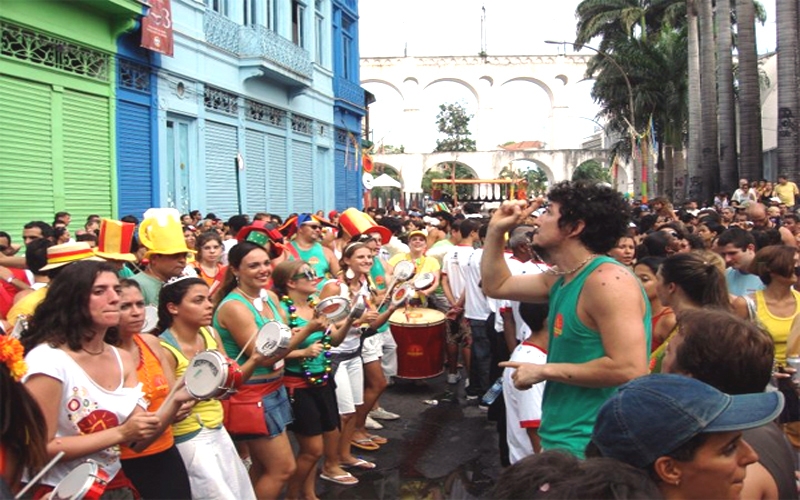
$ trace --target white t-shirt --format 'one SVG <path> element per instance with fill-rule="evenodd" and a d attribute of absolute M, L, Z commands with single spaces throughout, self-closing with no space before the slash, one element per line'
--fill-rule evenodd
<path fill-rule="evenodd" d="M 141 383 L 134 387 L 124 388 L 123 366 L 116 347 L 109 346 L 116 356 L 121 375 L 119 385 L 114 391 L 109 391 L 97 385 L 81 367 L 62 349 L 50 347 L 47 343 L 35 347 L 24 357 L 29 369 L 22 382 L 34 375 L 41 374 L 54 378 L 62 383 L 62 392 L 56 432 L 56 437 L 76 436 L 98 432 L 121 425 L 126 421 L 137 405 L 147 408 Z M 95 460 L 112 479 L 121 468 L 119 446 L 113 446 L 100 451 L 72 460 L 61 460 L 45 474 L 41 481 L 42 484 L 54 486 L 70 472 L 88 459 Z"/>
<path fill-rule="evenodd" d="M 541 407 L 546 382 L 541 382 L 526 390 L 519 390 L 515 388 L 511 377 L 514 369 L 506 367 L 503 374 L 503 392 L 506 409 L 507 431 L 507 440 L 509 448 L 509 459 L 512 464 L 534 453 L 532 445 L 526 429 L 539 427 L 541 420 Z M 535 345 L 524 342 L 517 346 L 511 355 L 510 360 L 544 365 L 547 361 L 547 353 Z"/>
<path fill-rule="evenodd" d="M 227 240 L 224 240 L 222 244 L 223 252 L 220 260 L 221 264 L 227 266 L 228 264 L 228 253 L 239 241 L 235 238 L 231 238 Z"/>
<path fill-rule="evenodd" d="M 476 250 L 471 246 L 461 245 L 457 245 L 450 248 L 443 258 L 441 273 L 447 275 L 448 280 L 453 296 L 456 301 L 463 295 L 465 287 L 463 270 L 466 266 L 470 256 Z"/>
<path fill-rule="evenodd" d="M 470 255 L 465 268 L 463 268 L 466 293 L 465 308 L 465 318 L 475 320 L 486 320 L 492 312 L 487 299 L 480 285 L 481 281 L 480 269 L 480 265 L 483 249 L 477 249 Z"/>
<path fill-rule="evenodd" d="M 549 267 L 543 263 L 536 263 L 533 261 L 521 262 L 515 259 L 509 259 L 509 268 L 512 275 L 541 274 Z M 521 316 L 519 310 L 520 306 L 520 302 L 516 301 L 508 301 L 509 307 L 511 307 L 512 313 L 515 321 L 516 329 L 515 337 L 520 343 L 530 336 L 531 330 Z"/>

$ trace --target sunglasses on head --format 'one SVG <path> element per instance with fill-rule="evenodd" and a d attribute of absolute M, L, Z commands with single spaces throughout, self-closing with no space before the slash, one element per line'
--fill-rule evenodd
<path fill-rule="evenodd" d="M 306 279 L 310 281 L 313 281 L 317 279 L 317 273 L 312 269 L 306 269 L 295 275 L 292 278 L 293 280 Z"/>

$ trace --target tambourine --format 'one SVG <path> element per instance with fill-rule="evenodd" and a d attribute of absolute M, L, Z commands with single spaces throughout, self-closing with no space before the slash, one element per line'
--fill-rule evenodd
<path fill-rule="evenodd" d="M 269 321 L 261 327 L 256 335 L 254 347 L 262 356 L 269 357 L 281 353 L 288 349 L 292 336 L 292 331 L 288 326 L 276 321 Z"/>
<path fill-rule="evenodd" d="M 416 272 L 416 268 L 411 261 L 404 260 L 397 263 L 394 268 L 392 277 L 397 281 L 402 282 L 409 280 Z"/>
<path fill-rule="evenodd" d="M 28 316 L 23 314 L 19 314 L 13 328 L 9 334 L 10 337 L 13 338 L 20 339 L 22 335 L 28 328 Z"/>
<path fill-rule="evenodd" d="M 330 321 L 335 323 L 347 317 L 350 311 L 350 303 L 346 298 L 339 296 L 332 296 L 320 301 L 317 305 L 315 309 L 317 313 L 325 317 Z"/>
<path fill-rule="evenodd" d="M 237 365 L 217 350 L 206 350 L 198 354 L 191 359 L 185 373 L 185 383 L 187 390 L 191 396 L 199 400 L 212 399 L 227 399 L 242 385 L 242 374 Z"/>
<path fill-rule="evenodd" d="M 60 481 L 52 492 L 50 498 L 52 500 L 97 500 L 101 498 L 109 482 L 109 476 L 98 464 L 92 461 L 88 461 L 75 468 Z"/>
<path fill-rule="evenodd" d="M 431 287 L 435 281 L 435 275 L 430 272 L 425 272 L 415 277 L 411 283 L 414 289 L 419 290 L 425 290 Z"/>
<path fill-rule="evenodd" d="M 157 327 L 158 321 L 158 308 L 152 305 L 149 305 L 144 307 L 144 313 L 145 317 L 141 332 L 144 333 L 149 333 L 153 331 Z"/>
<path fill-rule="evenodd" d="M 404 285 L 399 287 L 393 292 L 391 300 L 393 306 L 398 307 L 402 306 L 405 302 L 409 300 L 413 297 L 415 293 L 413 289 L 406 285 Z"/>

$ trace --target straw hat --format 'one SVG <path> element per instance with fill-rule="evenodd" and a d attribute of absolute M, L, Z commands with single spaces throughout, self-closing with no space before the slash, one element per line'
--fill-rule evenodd
<path fill-rule="evenodd" d="M 132 239 L 135 229 L 135 224 L 126 222 L 103 218 L 101 220 L 100 231 L 98 239 L 98 246 L 94 249 L 94 253 L 98 256 L 108 260 L 112 260 L 132 262 L 136 262 L 136 256 L 130 252 Z"/>
<path fill-rule="evenodd" d="M 151 208 L 146 211 L 142 222 L 139 228 L 139 241 L 147 248 L 146 259 L 150 258 L 153 254 L 172 255 L 184 253 L 197 253 L 187 247 L 184 239 L 182 226 L 179 212 L 173 208 Z"/>
<path fill-rule="evenodd" d="M 344 232 L 351 238 L 363 234 L 374 233 L 380 235 L 383 245 L 388 244 L 391 238 L 392 234 L 391 230 L 386 227 L 378 225 L 369 215 L 354 208 L 348 208 L 340 215 L 339 224 Z"/>
<path fill-rule="evenodd" d="M 86 242 L 77 242 L 75 243 L 66 243 L 52 246 L 47 249 L 47 265 L 41 268 L 41 271 L 47 271 L 75 262 L 83 260 L 103 261 L 103 259 L 95 255 L 90 245 Z"/>

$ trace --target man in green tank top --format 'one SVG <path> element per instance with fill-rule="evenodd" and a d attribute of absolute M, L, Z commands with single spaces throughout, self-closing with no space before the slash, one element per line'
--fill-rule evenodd
<path fill-rule="evenodd" d="M 629 208 L 622 197 L 609 186 L 566 181 L 553 186 L 548 194 L 549 205 L 537 200 L 529 205 L 524 201 L 505 202 L 495 213 L 489 225 L 481 266 L 483 289 L 488 296 L 526 302 L 550 301 L 548 363 L 544 365 L 509 362 L 500 365 L 515 368 L 513 377 L 517 388 L 526 389 L 541 381 L 547 381 L 543 401 L 540 434 L 543 449 L 562 449 L 582 458 L 600 407 L 619 385 L 648 373 L 648 357 L 651 336 L 649 303 L 639 282 L 631 272 L 605 255 L 626 232 L 630 216 Z M 547 255 L 552 268 L 546 273 L 512 276 L 503 257 L 504 235 L 541 207 L 547 207 L 538 220 L 539 228 L 533 239 L 534 246 Z"/>
<path fill-rule="evenodd" d="M 294 250 L 287 253 L 289 260 L 302 260 L 308 263 L 320 277 L 335 277 L 339 271 L 339 264 L 332 250 L 323 246 L 320 242 L 322 235 L 322 223 L 309 214 L 300 214 L 297 218 L 297 234 L 290 244 Z"/>

